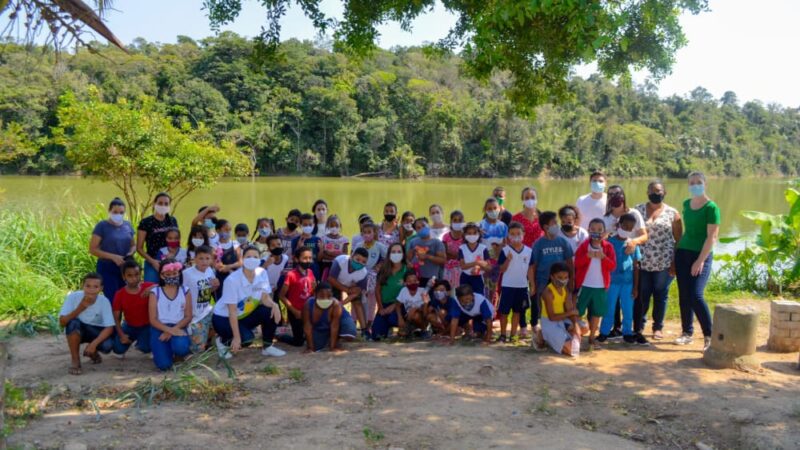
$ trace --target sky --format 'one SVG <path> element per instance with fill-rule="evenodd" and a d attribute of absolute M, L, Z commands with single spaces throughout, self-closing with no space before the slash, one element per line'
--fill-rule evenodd
<path fill-rule="evenodd" d="M 709 0 L 711 11 L 695 16 L 687 14 L 680 19 L 689 43 L 678 52 L 672 74 L 659 82 L 660 96 L 685 95 L 697 86 L 703 86 L 719 99 L 726 90 L 734 91 L 741 102 L 757 99 L 767 103 L 778 103 L 785 106 L 800 107 L 800 61 L 797 56 L 797 45 L 800 41 L 800 0 Z M 213 34 L 199 0 L 117 0 L 106 18 L 111 29 L 126 44 L 141 36 L 150 42 L 174 43 L 179 34 L 199 39 Z M 381 35 L 378 44 L 384 48 L 415 45 L 435 41 L 445 36 L 456 18 L 438 4 L 434 10 L 416 20 L 411 33 L 403 31 L 396 23 L 379 27 Z M 243 0 L 243 11 L 235 22 L 223 28 L 245 36 L 255 36 L 266 22 L 265 13 L 256 0 Z M 282 38 L 314 39 L 317 31 L 294 4 L 282 21 Z M 328 16 L 341 17 L 342 0 L 323 0 L 322 9 Z M 590 66 L 576 68 L 577 75 L 588 76 L 594 70 Z M 633 80 L 643 82 L 648 74 L 636 73 Z"/>

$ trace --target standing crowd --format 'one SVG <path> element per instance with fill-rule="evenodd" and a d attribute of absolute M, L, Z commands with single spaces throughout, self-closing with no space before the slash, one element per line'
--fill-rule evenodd
<path fill-rule="evenodd" d="M 140 221 L 135 232 L 125 217 L 126 205 L 119 199 L 111 200 L 108 219 L 95 225 L 89 251 L 98 258 L 97 271 L 84 276 L 82 290 L 68 294 L 60 313 L 72 360 L 70 373 L 81 374 L 81 344 L 86 344 L 82 355 L 95 363 L 102 362 L 101 353 L 125 354 L 133 344 L 141 352 L 150 353 L 157 368 L 165 371 L 182 358 L 214 345 L 221 358 L 229 358 L 255 341 L 258 328 L 265 357 L 286 355 L 275 343 L 304 348 L 306 352 L 342 351 L 341 342 L 359 339 L 378 341 L 395 333 L 399 337 L 442 340 L 443 345 L 470 338 L 502 343 L 529 338 L 534 347 L 577 357 L 583 336 L 588 336 L 588 348 L 596 349 L 616 340 L 633 345 L 650 345 L 644 331 L 652 299 L 651 339 L 661 340 L 670 284 L 677 277 L 682 333 L 675 344 L 691 344 L 695 315 L 708 346 L 711 332 L 711 315 L 703 295 L 710 271 L 720 220 L 719 207 L 707 196 L 705 175 L 695 172 L 688 177 L 690 196 L 679 210 L 664 202 L 667 193 L 662 182 L 652 181 L 647 188 L 647 201 L 631 207 L 621 185 L 606 186 L 606 175 L 596 171 L 590 178 L 590 192 L 558 210 L 540 211 L 536 189 L 528 186 L 520 192 L 523 208 L 515 214 L 505 209 L 506 191 L 499 186 L 483 203 L 480 220 L 468 222 L 463 211 L 450 211 L 448 222 L 442 205 L 432 204 L 425 215 L 400 211 L 394 202 L 386 203 L 379 221 L 364 213 L 357 218 L 360 232 L 351 238 L 342 235 L 342 222 L 321 199 L 307 213 L 293 208 L 279 227 L 271 218 L 258 218 L 253 229 L 243 223 L 231 225 L 217 205 L 201 208 L 184 235 L 171 211 L 171 198 L 166 192 L 155 196 L 153 214 Z M 143 268 L 133 257 L 144 259 Z"/>

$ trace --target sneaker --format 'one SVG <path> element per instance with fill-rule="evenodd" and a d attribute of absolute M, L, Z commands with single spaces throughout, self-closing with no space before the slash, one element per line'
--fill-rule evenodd
<path fill-rule="evenodd" d="M 113 352 L 111 353 L 116 359 L 123 360 L 125 359 L 125 353 L 119 354 Z"/>
<path fill-rule="evenodd" d="M 430 330 L 426 330 L 421 333 L 421 338 L 424 340 L 430 340 L 432 337 L 432 333 Z"/>
<path fill-rule="evenodd" d="M 653 336 L 652 336 L 654 340 L 662 340 L 664 336 L 663 337 L 663 332 L 660 330 L 656 330 L 653 332 Z"/>
<path fill-rule="evenodd" d="M 609 338 L 609 335 L 599 334 L 595 340 L 597 342 L 601 344 L 605 343 Z"/>
<path fill-rule="evenodd" d="M 369 341 L 373 340 L 372 339 L 371 329 L 363 329 L 361 332 L 361 336 L 364 340 Z"/>
<path fill-rule="evenodd" d="M 271 346 L 264 348 L 261 352 L 262 356 L 266 356 L 281 357 L 286 355 L 286 352 L 280 349 L 273 345 L 269 345 Z"/>
<path fill-rule="evenodd" d="M 608 339 L 612 341 L 617 341 L 622 340 L 623 336 L 620 330 L 616 329 L 612 329 L 608 336 Z"/>
<path fill-rule="evenodd" d="M 639 333 L 635 335 L 635 341 L 637 345 L 645 346 L 649 346 L 650 344 L 646 338 L 640 333 Z"/>
<path fill-rule="evenodd" d="M 233 356 L 229 350 L 228 346 L 224 345 L 220 337 L 215 338 L 215 345 L 217 349 L 219 357 L 226 360 L 231 359 Z"/>
<path fill-rule="evenodd" d="M 704 337 L 704 342 L 703 351 L 704 351 L 708 350 L 711 345 L 711 337 L 707 336 Z"/>
<path fill-rule="evenodd" d="M 684 334 L 676 339 L 673 344 L 680 345 L 687 345 L 692 344 L 693 340 L 692 336 Z"/>
<path fill-rule="evenodd" d="M 636 338 L 632 335 L 625 335 L 624 334 L 623 339 L 626 344 L 633 344 L 637 342 Z"/>
<path fill-rule="evenodd" d="M 499 343 L 505 343 L 507 342 L 507 338 L 505 335 L 501 335 L 497 338 L 496 342 Z"/>

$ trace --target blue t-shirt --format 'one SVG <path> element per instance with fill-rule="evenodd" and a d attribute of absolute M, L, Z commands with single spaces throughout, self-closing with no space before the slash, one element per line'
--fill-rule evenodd
<path fill-rule="evenodd" d="M 130 222 L 124 220 L 121 225 L 117 226 L 106 220 L 104 220 L 96 224 L 92 233 L 100 238 L 100 250 L 124 257 L 129 254 L 132 247 L 134 235 L 134 231 Z"/>
<path fill-rule="evenodd" d="M 492 224 L 485 219 L 484 219 L 479 223 L 479 227 L 483 232 L 483 239 L 491 244 L 492 243 L 498 243 L 502 245 L 502 242 L 493 242 L 497 240 L 504 240 L 508 234 L 508 226 L 503 222 L 499 220 Z"/>
<path fill-rule="evenodd" d="M 321 239 L 316 236 L 312 236 L 305 239 L 303 245 L 307 247 L 311 248 L 314 262 L 316 264 L 318 258 L 318 254 L 320 249 Z M 291 240 L 291 254 L 294 254 L 295 250 L 299 247 L 299 242 L 302 236 L 298 236 Z"/>
<path fill-rule="evenodd" d="M 639 246 L 636 246 L 634 253 L 630 254 L 625 254 L 625 241 L 614 237 L 607 239 L 612 245 L 614 249 L 616 258 L 616 268 L 611 274 L 611 283 L 633 283 L 634 273 L 634 262 L 641 260 L 641 252 Z"/>
<path fill-rule="evenodd" d="M 530 265 L 536 265 L 535 281 L 537 291 L 541 291 L 546 285 L 550 276 L 550 269 L 552 265 L 557 262 L 564 262 L 570 260 L 573 256 L 572 247 L 567 239 L 561 236 L 557 236 L 551 239 L 546 235 L 537 240 L 533 245 Z"/>

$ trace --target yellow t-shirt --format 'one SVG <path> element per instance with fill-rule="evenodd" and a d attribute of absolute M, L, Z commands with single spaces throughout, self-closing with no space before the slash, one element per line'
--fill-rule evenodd
<path fill-rule="evenodd" d="M 563 294 L 559 294 L 557 289 L 551 282 L 547 287 L 553 295 L 553 314 L 561 314 L 565 312 L 565 305 L 567 293 L 567 289 L 565 287 Z M 542 298 L 541 317 L 549 319 L 546 307 L 543 299 Z"/>

